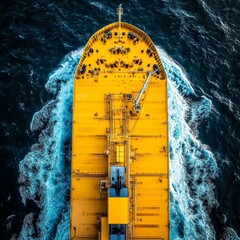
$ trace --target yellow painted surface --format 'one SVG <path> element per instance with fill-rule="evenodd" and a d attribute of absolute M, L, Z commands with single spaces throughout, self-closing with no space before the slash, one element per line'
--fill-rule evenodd
<path fill-rule="evenodd" d="M 109 231 L 108 218 L 106 217 L 102 217 L 101 220 L 101 240 L 109 240 Z"/>
<path fill-rule="evenodd" d="M 108 200 L 108 223 L 111 224 L 128 224 L 129 220 L 129 199 L 125 197 L 109 197 Z"/>
<path fill-rule="evenodd" d="M 125 166 L 128 191 L 129 190 L 127 239 L 169 239 L 169 173 L 168 150 L 168 118 L 167 95 L 167 78 L 157 51 L 150 38 L 143 32 L 130 24 L 122 23 L 120 29 L 118 21 L 101 29 L 92 36 L 86 46 L 76 71 L 74 82 L 73 128 L 72 139 L 72 172 L 71 195 L 71 238 L 78 239 L 98 239 L 98 234 L 101 230 L 102 217 L 112 216 L 116 217 L 121 215 L 122 208 L 127 208 L 121 205 L 113 209 L 108 204 L 108 193 L 100 193 L 100 181 L 106 179 L 109 187 L 109 176 L 111 165 Z M 133 101 L 137 96 L 149 74 L 153 69 L 155 63 L 161 71 L 159 75 L 155 73 L 151 77 L 147 88 L 140 101 L 141 111 L 137 114 L 133 114 Z M 127 38 L 130 31 L 138 37 L 134 40 Z M 106 34 L 111 30 L 112 38 L 106 38 Z M 131 93 L 132 99 L 126 96 Z M 86 66 L 85 72 L 81 70 Z"/>
<path fill-rule="evenodd" d="M 116 161 L 120 163 L 123 163 L 124 161 L 124 146 L 120 145 L 121 146 L 116 146 L 116 155 L 117 153 Z"/>

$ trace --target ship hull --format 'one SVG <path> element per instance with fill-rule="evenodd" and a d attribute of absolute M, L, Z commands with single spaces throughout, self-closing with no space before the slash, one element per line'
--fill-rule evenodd
<path fill-rule="evenodd" d="M 73 128 L 72 139 L 72 171 L 71 194 L 71 239 L 100 239 L 104 240 L 111 239 L 134 239 L 169 239 L 169 172 L 168 149 L 168 118 L 167 95 L 167 78 L 157 51 L 151 39 L 141 30 L 129 24 L 116 22 L 101 29 L 92 36 L 86 46 L 76 71 L 74 82 Z M 114 233 L 116 226 L 121 226 L 121 231 Z M 148 85 L 143 90 L 144 84 Z"/>

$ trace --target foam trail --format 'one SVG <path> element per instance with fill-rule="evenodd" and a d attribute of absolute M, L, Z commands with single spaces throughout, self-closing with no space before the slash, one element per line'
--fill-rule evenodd
<path fill-rule="evenodd" d="M 69 218 L 70 214 L 69 203 L 71 144 L 72 102 L 73 84 L 73 77 L 77 64 L 82 53 L 82 48 L 66 56 L 58 68 L 49 75 L 49 79 L 45 87 L 54 96 L 52 100 L 38 112 L 34 114 L 31 125 L 31 130 L 39 132 L 39 139 L 37 144 L 33 145 L 31 150 L 19 164 L 19 173 L 20 192 L 24 205 L 30 198 L 39 206 L 40 212 L 38 216 L 30 213 L 25 217 L 22 229 L 18 239 L 47 239 L 65 240 L 69 239 Z M 162 51 L 158 49 L 168 76 L 170 153 L 171 173 L 171 239 L 183 240 L 202 239 L 214 239 L 215 233 L 210 221 L 209 214 L 212 207 L 217 204 L 214 194 L 214 186 L 212 182 L 217 176 L 218 169 L 213 154 L 197 138 L 197 129 L 202 120 L 207 117 L 211 109 L 211 101 L 204 97 L 198 97 L 198 101 L 193 100 L 196 96 L 192 87 L 181 67 Z M 230 228 L 226 236 L 233 236 Z"/>
<path fill-rule="evenodd" d="M 40 209 L 40 215 L 35 217 L 33 213 L 29 213 L 25 218 L 22 230 L 18 238 L 21 239 L 68 239 L 69 213 L 70 170 L 71 152 L 71 136 L 72 114 L 73 75 L 82 52 L 82 50 L 69 53 L 65 58 L 58 68 L 49 75 L 49 79 L 45 87 L 49 93 L 53 94 L 55 100 L 52 100 L 38 112 L 34 114 L 31 124 L 31 130 L 40 132 L 38 142 L 32 146 L 31 150 L 19 164 L 19 173 L 20 192 L 24 205 L 29 198 L 34 201 Z"/>
<path fill-rule="evenodd" d="M 198 139 L 198 127 L 202 121 L 207 119 L 212 108 L 212 104 L 210 100 L 204 96 L 197 96 L 181 67 L 175 62 L 162 50 L 158 49 L 168 76 L 168 88 L 169 120 L 170 152 L 170 184 L 171 190 L 170 194 L 171 208 L 171 239 L 178 240 L 190 240 L 195 239 L 202 240 L 215 239 L 215 231 L 211 223 L 210 214 L 212 208 L 219 205 L 215 197 L 214 190 L 214 181 L 218 175 L 218 168 L 213 154 L 206 145 L 202 144 Z M 223 228 L 222 240 L 240 240 L 235 231 L 228 227 Z"/>
<path fill-rule="evenodd" d="M 214 239 L 215 233 L 210 221 L 209 214 L 212 207 L 217 203 L 214 194 L 214 186 L 213 181 L 217 174 L 218 169 L 213 155 L 196 137 L 195 132 L 202 119 L 208 116 L 211 109 L 211 101 L 204 97 L 200 101 L 196 102 L 193 100 L 195 95 L 194 91 L 185 75 L 179 66 L 160 50 L 159 51 L 169 79 L 168 83 L 169 123 L 170 147 L 170 157 L 171 201 L 171 239 Z M 189 126 L 195 124 L 195 129 Z"/>

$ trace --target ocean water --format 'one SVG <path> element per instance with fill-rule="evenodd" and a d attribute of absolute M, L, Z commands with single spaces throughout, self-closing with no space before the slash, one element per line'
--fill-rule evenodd
<path fill-rule="evenodd" d="M 168 79 L 170 162 L 171 239 L 187 240 L 224 239 L 240 240 L 240 110 L 239 106 L 240 90 L 240 1 L 166 0 L 133 0 L 117 2 L 101 1 L 38 1 L 34 0 L 24 1 L 0 1 L 1 46 L 0 93 L 1 105 L 0 128 L 0 239 L 49 239 L 64 240 L 69 238 L 69 201 L 71 150 L 71 135 L 73 76 L 84 46 L 91 35 L 100 28 L 117 20 L 116 9 L 121 2 L 124 9 L 123 21 L 133 24 L 145 31 L 155 43 L 166 70 Z"/>

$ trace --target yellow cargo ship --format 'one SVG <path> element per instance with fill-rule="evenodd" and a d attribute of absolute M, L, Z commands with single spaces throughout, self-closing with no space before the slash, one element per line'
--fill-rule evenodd
<path fill-rule="evenodd" d="M 169 219 L 169 172 L 168 149 L 168 116 L 167 93 L 167 77 L 155 46 L 147 34 L 134 26 L 120 21 L 123 10 L 120 5 L 117 10 L 119 21 L 106 26 L 95 33 L 88 42 L 85 48 L 75 74 L 74 87 L 72 148 L 71 214 L 70 239 L 101 240 L 125 240 L 140 239 L 144 240 L 157 239 L 165 240 L 169 239 L 170 226 Z"/>

